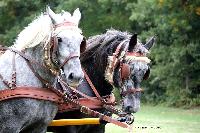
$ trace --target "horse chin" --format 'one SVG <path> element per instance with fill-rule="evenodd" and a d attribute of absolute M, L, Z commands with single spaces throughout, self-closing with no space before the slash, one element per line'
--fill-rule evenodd
<path fill-rule="evenodd" d="M 140 107 L 127 107 L 123 110 L 128 114 L 137 113 L 139 111 Z"/>
<path fill-rule="evenodd" d="M 124 102 L 123 111 L 129 114 L 138 112 L 140 108 L 140 99 L 128 99 L 124 100 Z"/>
<path fill-rule="evenodd" d="M 75 82 L 69 81 L 67 82 L 70 87 L 77 88 L 79 84 L 79 82 Z"/>

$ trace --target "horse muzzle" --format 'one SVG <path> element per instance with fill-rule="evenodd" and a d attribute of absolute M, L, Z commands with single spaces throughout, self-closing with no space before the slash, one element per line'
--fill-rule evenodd
<path fill-rule="evenodd" d="M 82 80 L 84 77 L 82 73 L 72 73 L 74 72 L 70 73 L 68 77 L 67 78 L 67 82 L 69 86 L 73 87 L 77 87 L 82 81 Z"/>

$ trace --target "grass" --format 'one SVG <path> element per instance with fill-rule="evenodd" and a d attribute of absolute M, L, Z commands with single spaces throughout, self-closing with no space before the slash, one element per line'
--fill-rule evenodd
<path fill-rule="evenodd" d="M 142 106 L 140 111 L 134 115 L 135 117 L 135 121 L 132 126 L 132 130 L 131 133 L 199 133 L 200 131 L 200 110 L 199 108 L 187 110 L 183 109 L 171 108 L 159 106 L 151 106 L 146 105 Z M 128 132 L 128 129 L 126 129 L 116 126 L 112 124 L 107 124 L 106 127 L 106 133 L 124 133 Z"/>

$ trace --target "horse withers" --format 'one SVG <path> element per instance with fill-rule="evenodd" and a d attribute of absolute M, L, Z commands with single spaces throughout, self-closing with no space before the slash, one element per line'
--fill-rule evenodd
<path fill-rule="evenodd" d="M 111 97 L 113 88 L 119 89 L 120 93 L 122 97 L 122 111 L 128 114 L 135 113 L 139 110 L 140 106 L 140 100 L 141 90 L 140 85 L 143 80 L 147 79 L 150 71 L 149 64 L 150 60 L 146 56 L 153 44 L 155 40 L 154 36 L 144 45 L 138 40 L 136 34 L 133 35 L 129 33 L 115 30 L 109 30 L 103 34 L 90 37 L 87 41 L 87 47 L 85 51 L 81 55 L 81 63 L 88 76 L 95 87 L 101 98 Z M 53 127 L 49 127 L 49 131 L 53 131 L 57 133 L 65 132 L 68 133 L 101 133 L 105 132 L 105 123 L 100 125 L 93 125 L 75 126 Z M 91 117 L 91 114 L 86 115 L 81 113 L 78 111 L 74 111 L 64 110 L 67 112 L 59 113 L 57 114 L 55 119 L 77 119 L 87 117 Z M 93 97 L 97 97 L 92 88 L 91 83 L 88 82 L 86 77 L 80 85 L 79 85 L 77 89 L 87 95 Z M 107 115 L 111 115 L 113 111 L 107 111 L 103 106 L 95 110 L 99 111 Z M 92 103 L 95 105 L 95 102 Z"/>
<path fill-rule="evenodd" d="M 42 14 L 26 27 L 18 36 L 15 42 L 11 47 L 2 49 L 6 50 L 0 57 L 0 133 L 46 133 L 46 129 L 48 125 L 54 117 L 58 108 L 55 99 L 57 96 L 47 88 L 52 88 L 58 76 L 62 73 L 64 74 L 63 80 L 70 86 L 76 87 L 83 77 L 83 74 L 79 58 L 80 54 L 80 45 L 83 40 L 83 36 L 78 26 L 81 15 L 78 9 L 74 11 L 73 15 L 66 11 L 63 11 L 58 14 L 54 13 L 48 6 L 46 12 Z"/>

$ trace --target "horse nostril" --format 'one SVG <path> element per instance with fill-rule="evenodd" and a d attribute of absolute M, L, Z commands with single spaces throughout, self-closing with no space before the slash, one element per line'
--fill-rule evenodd
<path fill-rule="evenodd" d="M 130 112 L 132 112 L 132 107 L 131 106 L 127 106 L 125 110 L 125 111 L 129 113 Z"/>
<path fill-rule="evenodd" d="M 73 80 L 74 78 L 74 73 L 70 73 L 68 77 L 69 80 Z"/>
<path fill-rule="evenodd" d="M 136 113 L 138 111 L 133 111 L 135 110 L 131 111 L 131 113 Z"/>

